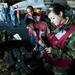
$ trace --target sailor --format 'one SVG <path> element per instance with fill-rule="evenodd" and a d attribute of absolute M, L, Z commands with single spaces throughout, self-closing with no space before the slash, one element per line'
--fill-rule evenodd
<path fill-rule="evenodd" d="M 27 10 L 27 12 L 24 19 L 26 24 L 26 19 L 29 18 L 34 20 L 38 22 L 40 22 L 42 19 L 41 13 L 35 12 L 34 13 L 34 8 L 32 6 L 28 6 L 26 10 Z M 33 31 L 31 30 L 27 27 L 26 27 L 28 30 L 30 41 L 33 46 L 35 45 L 36 41 L 34 37 L 33 36 Z"/>
<path fill-rule="evenodd" d="M 49 48 L 45 48 L 47 49 L 43 52 L 45 57 L 50 63 L 50 64 L 60 67 L 69 67 L 69 65 L 72 61 L 73 57 L 74 57 L 75 57 L 75 52 L 74 54 L 75 48 L 75 38 L 74 40 L 75 36 L 75 23 L 73 19 L 65 16 L 65 8 L 61 5 L 57 3 L 51 4 L 51 8 L 50 6 L 48 13 L 48 17 L 55 26 L 57 28 L 50 33 L 52 34 L 50 38 L 51 40 L 51 44 L 52 44 Z M 65 55 L 69 57 L 70 58 L 66 58 L 62 57 L 61 59 L 61 55 L 63 51 Z M 49 57 L 47 53 L 51 53 L 54 55 L 51 57 Z M 60 54 L 60 49 L 62 51 Z M 58 54 L 59 52 L 59 56 Z M 73 56 L 72 55 L 73 53 Z"/>
<path fill-rule="evenodd" d="M 36 45 L 35 43 L 35 46 L 33 50 L 37 50 L 38 47 L 37 46 L 38 44 L 43 47 L 44 49 L 44 45 L 41 45 L 40 40 L 41 39 L 41 35 L 45 33 L 46 35 L 47 40 L 50 41 L 50 31 L 48 27 L 47 27 L 45 22 L 37 22 L 31 19 L 27 19 L 26 21 L 27 23 L 28 21 L 27 26 L 31 31 L 32 29 L 33 35 L 32 36 L 34 37 L 37 43 Z M 42 49 L 43 50 L 42 48 L 39 52 L 41 53 Z M 40 44 L 39 44 L 39 43 L 40 43 Z"/>

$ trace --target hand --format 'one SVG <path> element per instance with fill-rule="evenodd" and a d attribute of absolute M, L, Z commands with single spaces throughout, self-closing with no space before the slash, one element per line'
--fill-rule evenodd
<path fill-rule="evenodd" d="M 45 49 L 47 53 L 51 53 L 52 47 L 48 47 L 50 48 L 45 48 Z"/>
<path fill-rule="evenodd" d="M 38 42 L 43 48 L 45 45 L 40 39 Z"/>
<path fill-rule="evenodd" d="M 45 51 L 42 51 L 40 55 L 40 57 L 43 57 L 43 52 Z"/>
<path fill-rule="evenodd" d="M 36 45 L 33 49 L 33 51 L 37 51 L 37 47 Z"/>

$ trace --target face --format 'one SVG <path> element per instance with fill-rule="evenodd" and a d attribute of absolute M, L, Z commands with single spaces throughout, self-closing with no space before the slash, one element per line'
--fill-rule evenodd
<path fill-rule="evenodd" d="M 27 13 L 30 13 L 31 12 L 29 8 L 27 8 Z"/>
<path fill-rule="evenodd" d="M 35 27 L 34 28 L 33 24 L 29 24 L 29 28 L 34 31 Z"/>
<path fill-rule="evenodd" d="M 59 15 L 61 14 L 57 15 L 52 11 L 48 14 L 48 17 L 51 21 L 53 23 L 56 25 L 60 24 L 61 22 L 62 17 Z"/>

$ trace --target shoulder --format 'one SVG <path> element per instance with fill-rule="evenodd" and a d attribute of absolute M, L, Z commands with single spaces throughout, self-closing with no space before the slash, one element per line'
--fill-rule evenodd
<path fill-rule="evenodd" d="M 39 24 L 41 25 L 45 25 L 46 27 L 46 22 L 40 21 Z"/>
<path fill-rule="evenodd" d="M 39 24 L 40 28 L 45 30 L 47 27 L 46 28 L 46 23 L 44 22 L 39 22 Z"/>

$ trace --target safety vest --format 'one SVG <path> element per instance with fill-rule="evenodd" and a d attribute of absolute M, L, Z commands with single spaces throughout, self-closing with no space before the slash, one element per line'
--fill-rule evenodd
<path fill-rule="evenodd" d="M 33 31 L 35 39 L 38 41 L 40 40 L 42 34 L 46 32 L 47 39 L 50 41 L 50 30 L 46 27 L 46 23 L 44 22 L 39 22 L 38 25 L 39 25 L 39 29 L 37 31 Z"/>
<path fill-rule="evenodd" d="M 19 8 L 17 8 L 17 14 L 20 15 L 20 13 L 21 13 Z"/>
<path fill-rule="evenodd" d="M 58 47 L 62 49 L 64 48 L 65 44 L 66 41 L 70 34 L 74 31 L 75 31 L 75 26 L 71 26 L 68 30 L 66 29 L 64 29 L 52 36 L 51 40 L 53 48 L 54 47 Z"/>

